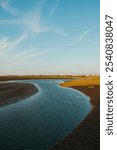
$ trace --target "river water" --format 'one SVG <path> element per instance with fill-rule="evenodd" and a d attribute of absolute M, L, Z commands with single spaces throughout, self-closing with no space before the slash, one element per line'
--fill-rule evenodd
<path fill-rule="evenodd" d="M 32 80 L 28 81 L 23 81 L 21 82 L 35 83 L 39 88 L 39 92 L 33 96 L 24 100 L 18 102 L 4 107 L 0 107 L 0 150 L 47 150 L 58 142 L 71 132 L 86 116 L 90 111 L 91 110 L 91 106 L 89 100 L 89 98 L 85 95 L 78 91 L 70 88 L 64 88 L 59 86 L 59 84 L 64 81 L 62 80 Z"/>

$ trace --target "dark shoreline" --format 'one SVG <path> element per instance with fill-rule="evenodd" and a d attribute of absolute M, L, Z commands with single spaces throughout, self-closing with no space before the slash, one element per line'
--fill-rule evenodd
<path fill-rule="evenodd" d="M 37 87 L 33 84 L 29 83 L 22 83 L 11 82 L 7 83 L 0 83 L 0 107 L 3 106 L 5 106 L 16 102 L 22 100 L 31 96 L 35 94 L 39 91 Z"/>
<path fill-rule="evenodd" d="M 66 137 L 53 147 L 52 146 L 51 150 L 100 150 L 100 86 L 98 85 L 93 88 L 89 88 L 88 86 L 74 86 L 70 87 L 80 91 L 90 97 L 91 101 L 90 101 L 93 106 L 92 110 L 91 111 L 86 118 L 82 121 L 78 127 L 77 127 Z"/>

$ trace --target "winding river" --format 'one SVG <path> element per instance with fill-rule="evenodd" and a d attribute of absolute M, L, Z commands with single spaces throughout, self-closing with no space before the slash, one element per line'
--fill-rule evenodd
<path fill-rule="evenodd" d="M 37 85 L 39 88 L 39 92 L 33 96 L 24 100 L 18 102 L 7 106 L 3 107 L 0 108 L 0 149 L 3 150 L 47 150 L 58 142 L 71 132 L 86 116 L 90 111 L 91 110 L 91 106 L 89 100 L 89 98 L 85 95 L 78 91 L 70 88 L 64 88 L 59 86 L 59 84 L 64 81 L 62 80 L 32 80 L 28 81 L 21 81 L 24 82 L 33 83 Z"/>

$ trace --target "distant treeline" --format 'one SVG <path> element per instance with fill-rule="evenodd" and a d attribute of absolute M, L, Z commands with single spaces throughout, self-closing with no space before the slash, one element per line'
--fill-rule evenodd
<path fill-rule="evenodd" d="M 21 80 L 36 79 L 72 79 L 82 77 L 86 77 L 86 75 L 9 75 L 5 76 L 0 76 L 0 81 L 16 80 Z M 89 76 L 93 76 L 95 75 L 91 75 Z"/>

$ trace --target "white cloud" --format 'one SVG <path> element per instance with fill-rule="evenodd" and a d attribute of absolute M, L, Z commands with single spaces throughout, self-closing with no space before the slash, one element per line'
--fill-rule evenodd
<path fill-rule="evenodd" d="M 27 59 L 39 56 L 45 54 L 49 52 L 49 50 L 44 50 L 42 51 L 34 52 L 30 54 L 29 54 L 25 57 L 23 58 L 26 59 Z"/>
<path fill-rule="evenodd" d="M 41 12 L 33 12 L 31 15 L 30 13 L 26 19 L 25 17 L 25 24 L 28 28 L 29 30 L 35 33 L 46 32 L 48 30 L 48 26 L 43 24 L 42 21 L 42 19 Z"/>
<path fill-rule="evenodd" d="M 43 24 L 41 19 L 41 15 L 37 15 L 37 14 L 35 15 L 31 15 L 27 17 L 23 18 L 16 19 L 10 20 L 0 20 L 0 24 L 8 24 L 6 25 L 11 24 L 19 24 L 23 26 L 24 26 L 25 30 L 29 33 L 38 33 L 47 32 L 51 31 L 49 32 L 54 32 L 62 36 L 68 37 L 66 36 L 68 36 L 62 29 L 54 27 L 50 27 L 47 25 L 45 25 Z"/>
<path fill-rule="evenodd" d="M 50 50 L 50 48 L 49 48 L 45 50 L 41 50 L 33 47 L 33 50 L 31 47 L 31 49 L 27 47 L 26 49 L 27 50 L 21 51 L 18 53 L 8 53 L 5 51 L 4 50 L 2 54 L 1 52 L 0 59 L 2 63 L 1 62 L 0 67 L 15 66 L 20 65 L 24 65 L 28 64 L 27 65 L 36 63 L 37 65 L 39 62 L 40 61 L 34 58 L 39 58 L 39 57 L 44 55 L 48 53 Z"/>
<path fill-rule="evenodd" d="M 45 26 L 41 25 L 41 23 L 39 17 L 34 16 L 32 17 L 26 18 L 22 18 L 10 20 L 0 20 L 0 24 L 19 24 L 23 26 L 24 26 L 25 29 L 29 31 L 34 33 L 45 32 L 47 31 L 47 26 Z"/>
<path fill-rule="evenodd" d="M 94 26 L 88 29 L 88 30 L 84 32 L 79 36 L 77 37 L 79 38 L 77 38 L 70 43 L 66 45 L 68 46 L 71 46 L 76 44 L 80 42 L 90 33 L 96 29 L 96 26 Z"/>
<path fill-rule="evenodd" d="M 47 32 L 48 30 L 48 26 L 47 25 L 43 25 L 43 23 L 41 21 L 40 15 L 33 15 L 23 18 L 21 18 L 9 20 L 0 20 L 0 24 L 8 24 L 6 25 L 11 24 L 18 24 L 22 25 L 25 30 L 29 33 L 29 32 L 32 33 L 36 33 Z"/>
<path fill-rule="evenodd" d="M 1 53 L 3 51 L 7 51 L 5 52 L 14 50 L 14 48 L 15 48 L 24 41 L 27 37 L 27 33 L 26 32 L 24 33 L 15 39 L 15 40 L 7 38 L 8 37 L 4 37 L 0 38 L 0 49 Z"/>
<path fill-rule="evenodd" d="M 67 37 L 68 37 L 68 34 L 63 31 L 62 29 L 53 27 L 49 27 L 51 28 L 48 28 L 48 30 L 56 33 L 62 36 Z"/>
<path fill-rule="evenodd" d="M 42 7 L 45 3 L 45 1 L 42 2 L 44 3 L 39 3 L 38 8 L 36 5 L 35 9 L 31 10 L 30 11 L 25 13 L 26 14 L 22 14 L 20 11 L 20 16 L 19 16 L 14 19 L 6 19 L 0 20 L 0 24 L 2 25 L 6 24 L 5 25 L 13 24 L 14 25 L 18 24 L 19 25 L 26 31 L 31 34 L 36 34 L 44 32 L 54 32 L 62 36 L 67 36 L 67 35 L 62 29 L 54 27 L 50 27 L 44 18 L 43 18 L 41 9 Z M 49 14 L 52 15 L 55 11 L 58 5 L 59 1 L 60 0 L 56 0 L 54 5 L 51 9 Z"/>
<path fill-rule="evenodd" d="M 5 11 L 13 15 L 14 15 L 18 12 L 15 11 L 17 10 L 15 9 L 14 8 L 10 6 L 9 1 L 10 0 L 1 0 L 0 3 L 0 7 Z"/>
<path fill-rule="evenodd" d="M 59 0 L 55 0 L 55 4 L 54 5 L 51 9 L 49 13 L 49 17 L 53 15 L 57 8 L 59 3 Z"/>
<path fill-rule="evenodd" d="M 0 39 L 0 51 L 4 50 L 4 49 L 8 48 L 9 44 L 8 40 L 9 42 L 9 39 L 4 37 Z"/>

